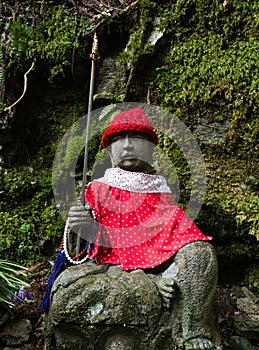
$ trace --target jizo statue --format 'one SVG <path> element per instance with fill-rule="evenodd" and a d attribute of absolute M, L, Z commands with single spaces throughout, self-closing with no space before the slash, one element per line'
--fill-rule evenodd
<path fill-rule="evenodd" d="M 204 235 L 196 225 L 174 201 L 169 187 L 164 177 L 158 174 L 155 169 L 151 166 L 154 147 L 158 142 L 158 137 L 153 128 L 151 122 L 140 107 L 117 114 L 102 135 L 102 146 L 109 154 L 113 167 L 107 170 L 102 178 L 95 180 L 88 185 L 85 192 L 86 207 L 74 206 L 69 210 L 69 221 L 71 229 L 76 230 L 86 231 L 94 219 L 97 223 L 97 233 L 91 249 L 88 253 L 88 258 L 98 264 L 114 265 L 130 274 L 139 269 L 143 270 L 155 284 L 160 294 L 164 308 L 175 312 L 172 306 L 177 298 L 181 299 L 181 313 L 179 322 L 181 326 L 182 338 L 179 348 L 188 350 L 221 349 L 219 345 L 215 343 L 211 329 L 215 330 L 214 320 L 211 314 L 217 283 L 217 261 L 214 249 L 210 242 L 212 237 Z"/>

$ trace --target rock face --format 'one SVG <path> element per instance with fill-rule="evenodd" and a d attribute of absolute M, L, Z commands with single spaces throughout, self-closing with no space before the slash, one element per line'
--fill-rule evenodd
<path fill-rule="evenodd" d="M 8 346 L 13 346 L 22 345 L 23 343 L 28 341 L 32 329 L 31 322 L 27 319 L 14 320 L 16 319 L 12 320 L 0 330 L 0 338 L 3 339 Z"/>

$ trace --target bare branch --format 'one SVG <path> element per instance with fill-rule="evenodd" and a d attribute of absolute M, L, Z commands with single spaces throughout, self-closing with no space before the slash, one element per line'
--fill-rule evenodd
<path fill-rule="evenodd" d="M 24 87 L 22 95 L 20 96 L 18 100 L 17 100 L 10 106 L 5 108 L 4 111 L 10 111 L 24 96 L 27 90 L 27 76 L 30 72 L 33 68 L 34 70 L 35 62 L 32 62 L 32 64 L 28 71 L 24 74 Z"/>
<path fill-rule="evenodd" d="M 90 24 L 95 24 L 96 28 L 101 26 L 106 20 L 112 17 L 116 17 L 118 14 L 127 12 L 136 6 L 139 2 L 138 0 L 133 2 L 128 0 L 103 0 L 99 1 L 95 0 L 77 0 L 79 1 L 71 0 L 67 0 L 67 2 L 74 5 L 79 13 L 86 15 L 89 18 Z"/>

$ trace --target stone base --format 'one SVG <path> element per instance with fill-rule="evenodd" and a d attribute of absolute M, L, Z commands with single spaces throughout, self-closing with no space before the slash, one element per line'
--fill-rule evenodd
<path fill-rule="evenodd" d="M 58 350 L 62 349 L 81 350 L 91 349 L 100 350 L 118 350 L 173 349 L 170 322 L 171 311 L 163 310 L 160 296 L 155 285 L 141 269 L 130 273 L 122 271 L 116 266 L 95 265 L 91 263 L 68 268 L 58 277 L 52 289 L 52 299 L 49 313 L 45 315 L 45 337 L 48 350 Z"/>
<path fill-rule="evenodd" d="M 49 313 L 45 315 L 45 335 L 47 350 L 59 350 L 63 349 L 78 350 L 162 350 L 183 349 L 184 341 L 194 338 L 204 337 L 210 339 L 215 345 L 215 349 L 219 349 L 220 340 L 215 324 L 211 306 L 216 285 L 216 268 L 213 249 L 205 242 L 196 242 L 183 248 L 176 254 L 175 261 L 180 270 L 175 280 L 179 290 L 169 309 L 163 307 L 161 297 L 155 284 L 149 276 L 142 270 L 137 270 L 130 272 L 121 271 L 119 266 L 96 265 L 92 262 L 67 268 L 57 279 L 53 286 L 51 294 L 51 304 Z M 201 279 L 205 287 L 201 287 Z"/>

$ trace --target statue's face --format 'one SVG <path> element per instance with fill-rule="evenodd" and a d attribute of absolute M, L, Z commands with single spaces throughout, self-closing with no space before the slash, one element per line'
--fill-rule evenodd
<path fill-rule="evenodd" d="M 151 164 L 154 145 L 149 141 L 148 136 L 142 133 L 134 131 L 125 131 L 115 135 L 111 142 L 109 153 L 114 166 L 119 167 L 125 170 L 132 171 L 136 171 L 140 172 L 150 169 L 150 164 Z"/>

